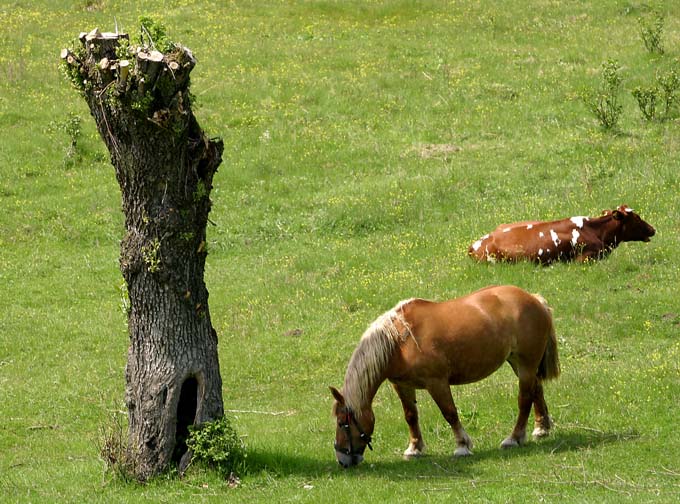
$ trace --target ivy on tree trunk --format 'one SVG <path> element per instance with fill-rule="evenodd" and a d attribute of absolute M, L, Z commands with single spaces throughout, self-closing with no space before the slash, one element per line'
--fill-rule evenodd
<path fill-rule="evenodd" d="M 127 458 L 136 476 L 143 480 L 164 470 L 173 461 L 185 466 L 190 457 L 185 444 L 189 426 L 222 417 L 223 408 L 216 333 L 211 324 L 204 270 L 207 253 L 206 234 L 213 177 L 221 161 L 223 145 L 221 140 L 207 138 L 192 113 L 189 76 L 196 62 L 190 50 L 178 44 L 171 44 L 165 53 L 156 50 L 152 43 L 131 47 L 127 34 L 101 33 L 96 29 L 80 35 L 76 48 L 62 50 L 62 67 L 86 100 L 99 132 L 109 151 L 121 192 L 126 231 L 121 243 L 120 268 L 127 285 L 130 303 L 128 322 L 130 343 L 127 360 L 125 400 L 129 415 Z"/>

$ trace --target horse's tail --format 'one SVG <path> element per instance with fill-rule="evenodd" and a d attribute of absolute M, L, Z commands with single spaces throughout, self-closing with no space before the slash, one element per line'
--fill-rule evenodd
<path fill-rule="evenodd" d="M 541 380 L 548 380 L 557 378 L 560 373 L 560 367 L 556 336 L 553 321 L 552 310 L 545 299 L 540 294 L 534 294 L 535 298 L 540 301 L 546 310 L 549 316 L 549 331 L 547 345 L 537 371 L 537 377 Z"/>

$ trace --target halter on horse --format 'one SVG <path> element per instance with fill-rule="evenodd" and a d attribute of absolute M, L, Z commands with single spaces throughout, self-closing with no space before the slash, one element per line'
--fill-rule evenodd
<path fill-rule="evenodd" d="M 339 463 L 345 467 L 352 465 L 357 465 L 363 460 L 363 456 L 366 446 L 372 451 L 371 436 L 366 434 L 355 416 L 350 410 L 346 410 L 343 421 L 338 425 L 346 434 L 348 441 L 348 447 L 344 448 L 334 441 L 334 447 Z M 363 445 L 356 449 L 352 440 L 351 426 L 353 423 L 359 434 L 359 438 Z M 350 462 L 345 464 L 340 460 L 346 460 L 348 458 Z"/>

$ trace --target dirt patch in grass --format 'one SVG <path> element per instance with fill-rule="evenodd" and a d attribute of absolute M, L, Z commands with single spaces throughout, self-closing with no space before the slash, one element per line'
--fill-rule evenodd
<path fill-rule="evenodd" d="M 418 156 L 424 159 L 436 158 L 445 159 L 453 154 L 462 150 L 460 146 L 449 144 L 417 144 L 408 152 L 416 152 Z"/>

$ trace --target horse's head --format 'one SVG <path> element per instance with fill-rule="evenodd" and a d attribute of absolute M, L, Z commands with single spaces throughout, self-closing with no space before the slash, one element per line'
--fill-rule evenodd
<path fill-rule="evenodd" d="M 361 463 L 363 459 L 363 454 L 367 445 L 372 451 L 371 436 L 373 432 L 375 419 L 370 407 L 362 411 L 356 412 L 348 407 L 342 394 L 333 387 L 329 387 L 335 399 L 333 407 L 333 414 L 336 419 L 336 435 L 334 445 L 337 462 L 345 468 Z"/>

